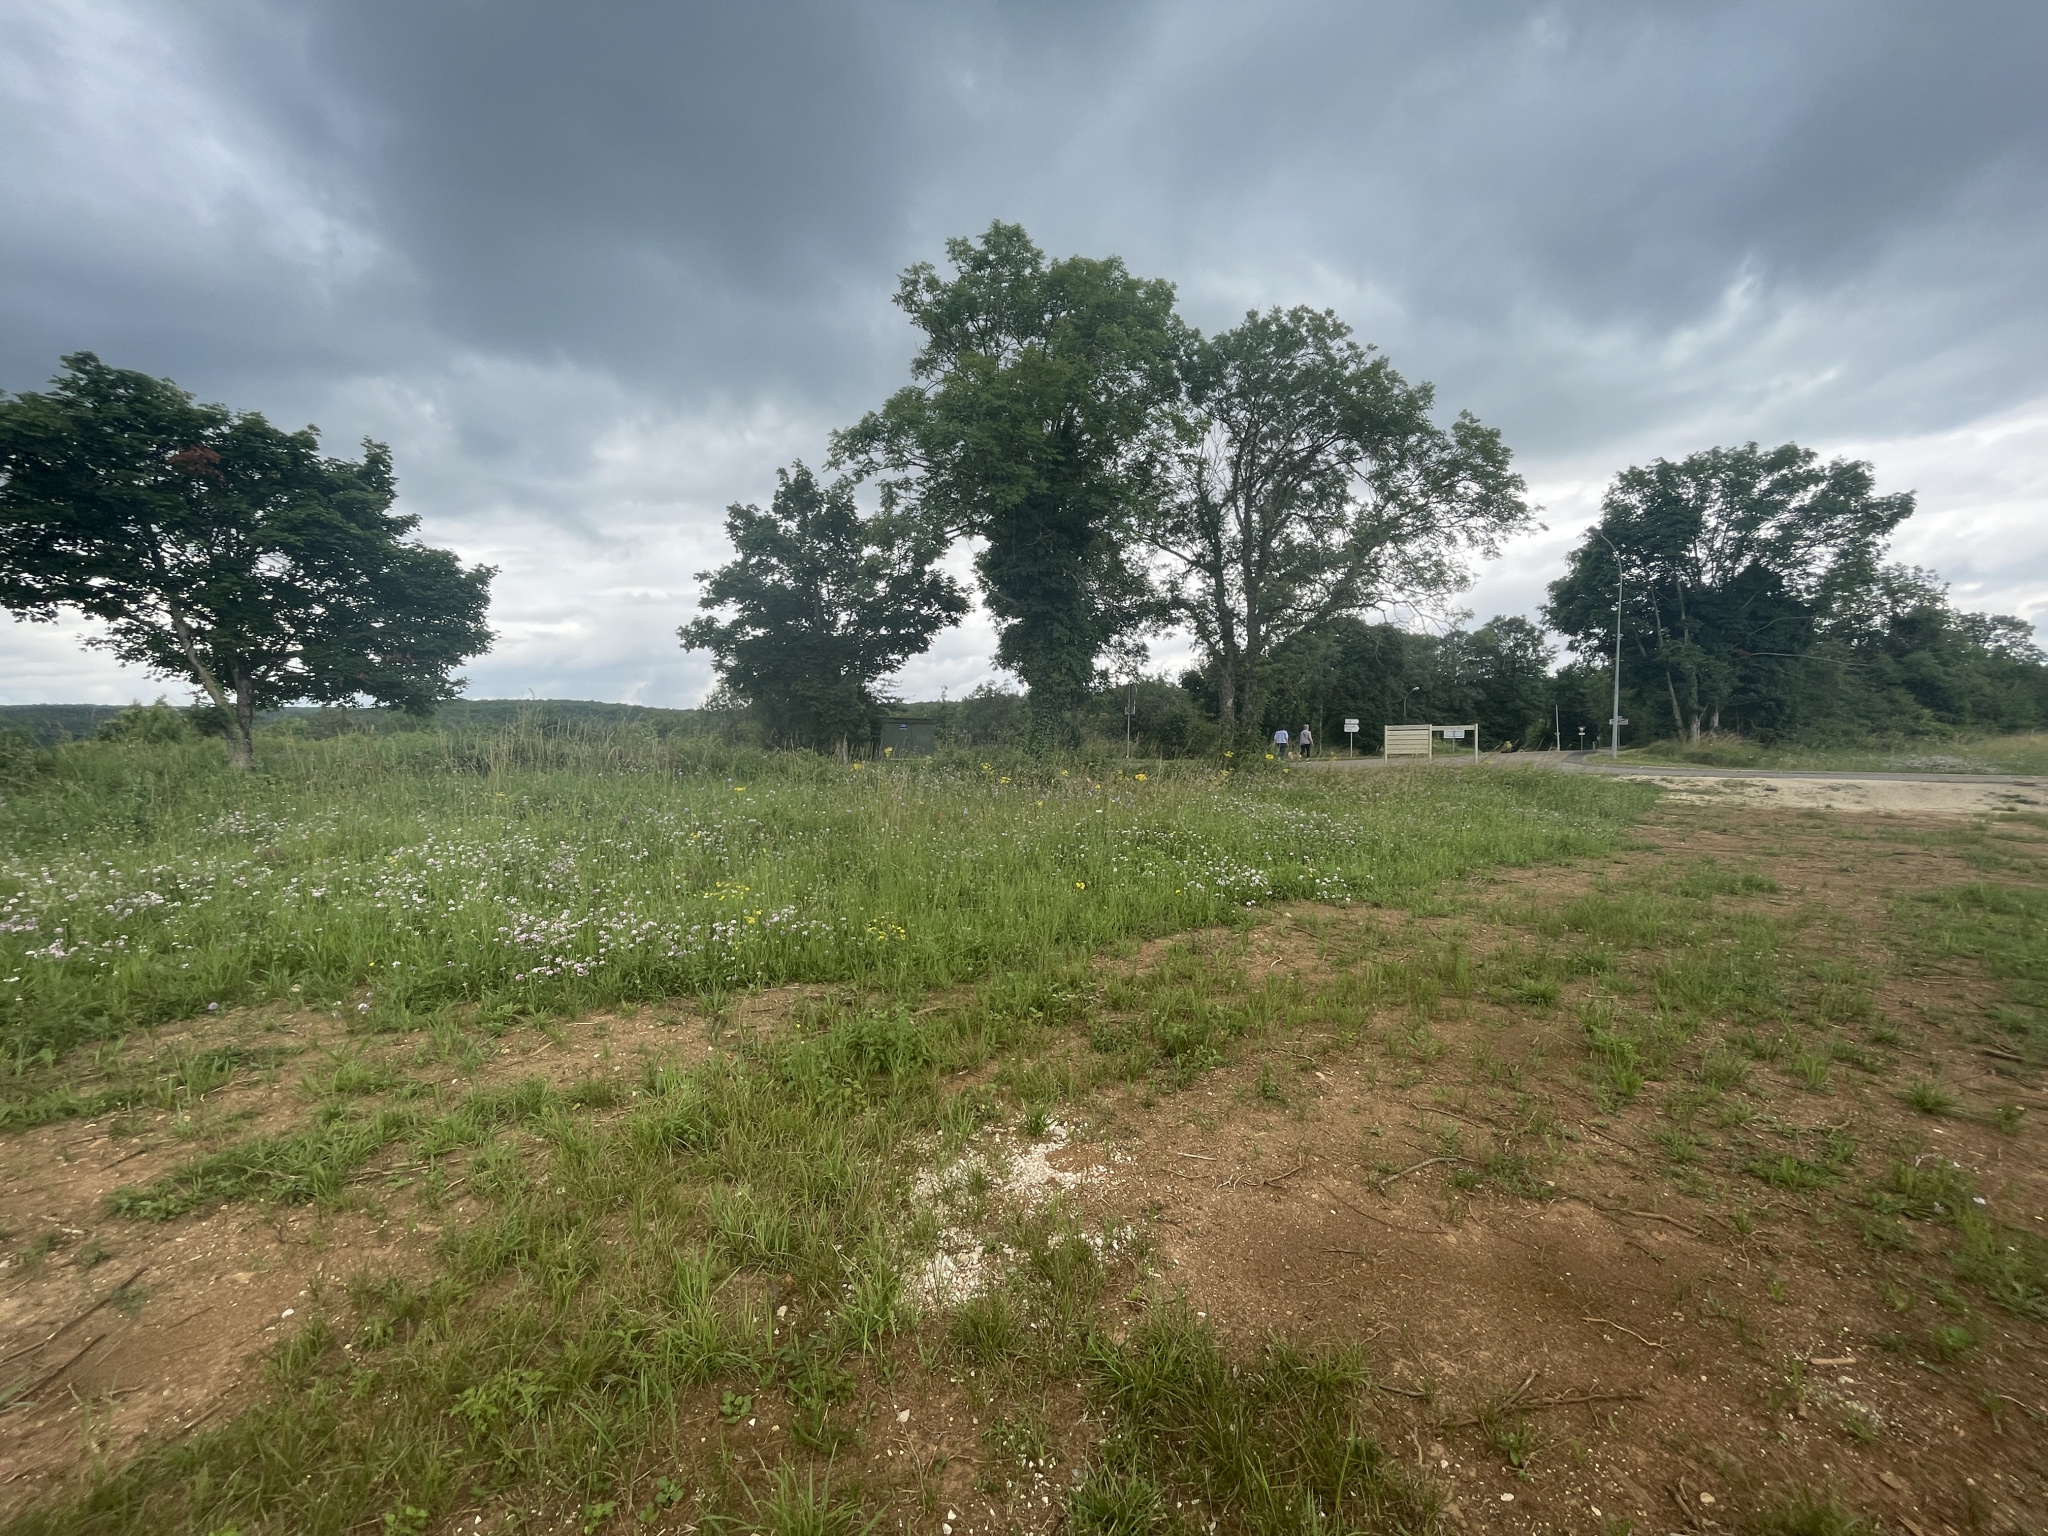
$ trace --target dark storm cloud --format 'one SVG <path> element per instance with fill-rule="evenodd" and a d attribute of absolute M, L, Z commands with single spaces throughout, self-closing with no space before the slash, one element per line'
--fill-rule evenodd
<path fill-rule="evenodd" d="M 1135 270 L 1176 280 L 1189 318 L 1213 329 L 1256 303 L 1329 303 L 1410 373 L 1505 429 L 1539 488 L 1569 523 L 1621 462 L 1752 436 L 1896 450 L 1941 495 L 1949 443 L 1988 455 L 1947 508 L 1965 567 L 1988 524 L 2027 504 L 2048 355 L 2048 9 L 2036 4 L 1264 5 L 371 3 L 190 5 L 124 0 L 13 0 L 0 17 L 0 387 L 32 387 L 77 346 L 277 417 L 393 439 L 409 503 L 438 536 L 507 565 L 496 612 L 509 640 L 478 674 L 500 689 L 546 669 L 582 688 L 690 693 L 703 675 L 667 638 L 731 499 L 760 497 L 777 461 L 821 454 L 825 434 L 898 382 L 913 339 L 888 303 L 898 270 L 998 217 L 1022 221 L 1050 251 L 1121 252 Z M 1557 558 L 1558 538 L 1522 545 L 1480 588 L 1487 600 L 1526 609 Z M 2048 548 L 2036 542 L 2001 577 L 2007 602 L 2048 606 Z M 981 631 L 946 641 L 931 677 L 970 677 L 987 651 Z"/>

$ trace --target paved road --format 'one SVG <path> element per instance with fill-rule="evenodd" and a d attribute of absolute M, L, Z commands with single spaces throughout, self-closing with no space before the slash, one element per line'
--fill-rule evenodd
<path fill-rule="evenodd" d="M 1959 774 L 1830 770 L 1774 770 L 1717 768 L 1689 765 L 1616 764 L 1590 752 L 1486 754 L 1478 761 L 1489 765 L 1542 768 L 1625 777 L 1848 781 L 2043 786 L 2044 778 L 2038 775 Z M 1356 768 L 1414 765 L 1412 760 L 1387 760 L 1376 756 L 1352 758 L 1335 755 L 1296 766 Z M 1442 755 L 1431 760 L 1430 767 L 1475 766 L 1473 757 L 1469 755 Z"/>

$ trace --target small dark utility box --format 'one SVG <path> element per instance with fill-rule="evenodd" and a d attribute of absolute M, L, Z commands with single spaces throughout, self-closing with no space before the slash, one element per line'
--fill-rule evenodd
<path fill-rule="evenodd" d="M 913 756 L 932 756 L 936 751 L 935 722 L 929 718 L 897 718 L 882 721 L 879 733 L 880 755 L 892 759 Z"/>

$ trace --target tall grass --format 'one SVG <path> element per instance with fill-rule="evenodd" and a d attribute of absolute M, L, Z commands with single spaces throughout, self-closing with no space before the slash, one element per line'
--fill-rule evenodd
<path fill-rule="evenodd" d="M 1232 918 L 1273 900 L 1393 900 L 1483 863 L 1544 860 L 1604 847 L 1648 792 L 1539 773 L 1322 775 L 1222 771 L 1209 765 L 955 760 L 848 766 L 624 729 L 557 736 L 516 728 L 496 734 L 419 733 L 268 742 L 257 775 L 229 773 L 212 745 L 81 744 L 56 752 L 0 799 L 0 1046 L 19 1072 L 132 1028 L 272 999 L 318 1002 L 370 1029 L 406 1029 L 458 1009 L 504 1018 L 598 1008 L 628 1000 L 802 981 L 858 981 L 894 988 L 955 983 L 1019 961 Z"/>
<path fill-rule="evenodd" d="M 62 1088 L 92 1043 L 142 1024 L 272 999 L 316 1000 L 365 1030 L 408 1030 L 453 1014 L 486 1024 L 651 997 L 811 979 L 857 983 L 805 1013 L 803 1030 L 744 1037 L 688 1073 L 657 1065 L 601 1102 L 534 1083 L 456 1094 L 337 1065 L 308 1124 L 209 1150 L 117 1203 L 130 1220 L 173 1221 L 224 1198 L 334 1199 L 371 1156 L 398 1140 L 428 1169 L 424 1200 L 457 1173 L 476 1207 L 443 1231 L 440 1273 L 425 1285 L 366 1277 L 348 1297 L 309 1297 L 304 1331 L 279 1347 L 270 1394 L 250 1411 L 106 1469 L 7 1526 L 18 1533 L 419 1530 L 478 1509 L 552 1528 L 856 1531 L 873 1512 L 873 1491 L 830 1480 L 861 1436 L 860 1381 L 907 1368 L 903 1274 L 926 1255 L 914 1164 L 957 1154 L 1003 1106 L 1001 1083 L 1037 1035 L 1075 1022 L 1085 960 L 1104 946 L 1193 926 L 1246 921 L 1275 900 L 1407 902 L 1467 870 L 1606 850 L 1655 792 L 1638 784 L 1525 772 L 1225 773 L 1215 766 L 959 759 L 854 767 L 616 732 L 609 735 L 387 736 L 273 743 L 260 774 L 231 776 L 206 749 L 86 744 L 45 759 L 0 804 L 0 1013 L 23 1122 L 100 1101 Z M 1269 1352 L 1251 1375 L 1224 1377 L 1206 1333 L 1181 1365 L 1166 1333 L 1087 1349 L 1103 1263 L 1077 1233 L 1016 1233 L 1017 1282 L 930 1343 L 1026 1400 L 1085 1377 L 1115 1416 L 1116 1438 L 1068 1511 L 1079 1528 L 1120 1531 L 1173 1494 L 1243 1506 L 1258 1531 L 1333 1518 L 1373 1528 L 1421 1528 L 1430 1503 L 1360 1430 L 1353 1363 Z M 1170 965 L 1153 991 L 1110 987 L 1093 1040 L 1103 1071 L 1194 1072 L 1287 998 L 1281 978 L 1213 1007 Z M 790 1461 L 756 1467 L 707 1435 L 731 1399 L 787 1429 Z M 1246 1426 L 1213 1470 L 1178 1454 L 1184 1425 L 1212 1401 Z M 189 1051 L 164 1078 L 172 1095 L 215 1068 Z M 996 1060 L 993 1082 L 962 1089 L 961 1070 Z M 1042 1103 L 1054 1084 L 1018 1080 L 1018 1100 Z M 935 1008 L 916 999 L 967 982 Z"/>
<path fill-rule="evenodd" d="M 1765 745 L 1734 736 L 1714 737 L 1695 743 L 1670 738 L 1623 751 L 1623 761 L 1647 764 L 1687 764 L 1710 767 L 1800 771 L 2036 774 L 2048 771 L 2048 731 L 2005 734 L 1958 732 L 1953 735 L 1826 745 Z"/>

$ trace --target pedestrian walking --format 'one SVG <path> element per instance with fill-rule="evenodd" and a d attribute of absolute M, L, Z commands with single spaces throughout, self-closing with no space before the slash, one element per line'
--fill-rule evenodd
<path fill-rule="evenodd" d="M 1283 761 L 1288 757 L 1289 734 L 1285 727 L 1275 730 L 1273 741 L 1275 749 L 1275 756 Z"/>
<path fill-rule="evenodd" d="M 1299 735 L 1299 756 L 1305 760 L 1311 757 L 1314 745 L 1314 739 L 1310 728 L 1306 724 Z"/>

